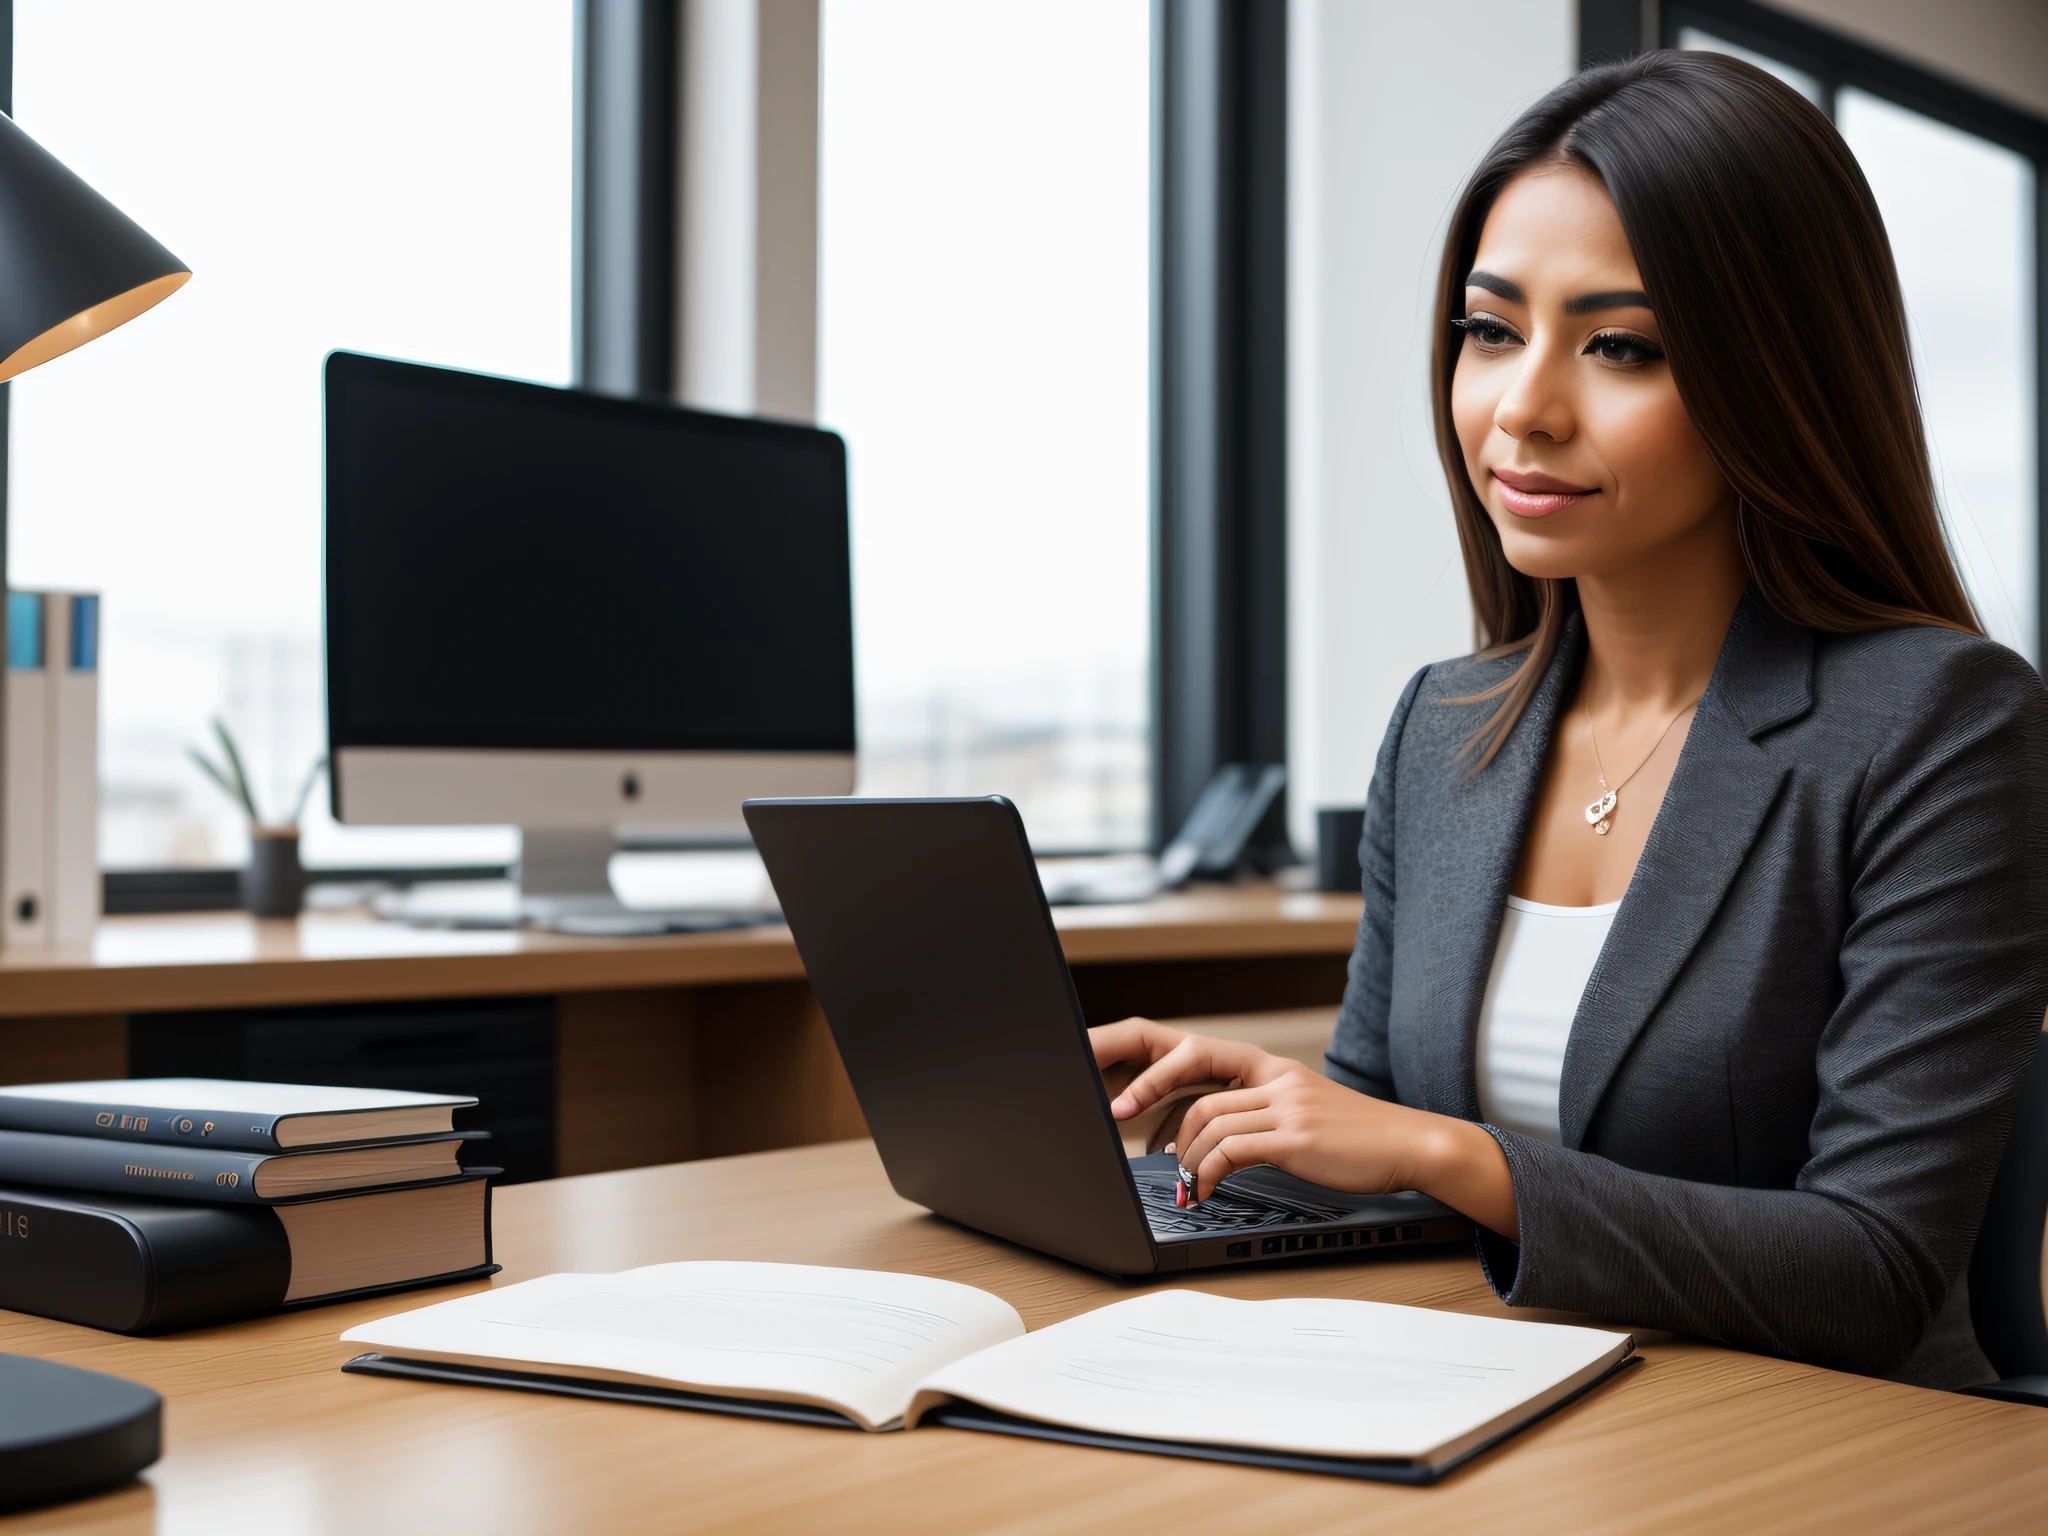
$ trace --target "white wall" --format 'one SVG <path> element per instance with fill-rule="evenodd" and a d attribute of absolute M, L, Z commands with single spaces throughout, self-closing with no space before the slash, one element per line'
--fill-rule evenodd
<path fill-rule="evenodd" d="M 1312 849 L 1315 808 L 1362 802 L 1384 727 L 1400 690 L 1419 665 L 1472 649 L 1472 622 L 1451 514 L 1431 436 L 1426 379 L 1434 267 L 1450 205 L 1472 164 L 1513 116 L 1576 67 L 1577 42 L 1574 0 L 1293 0 L 1290 15 L 1289 531 L 1291 831 L 1299 847 Z"/>

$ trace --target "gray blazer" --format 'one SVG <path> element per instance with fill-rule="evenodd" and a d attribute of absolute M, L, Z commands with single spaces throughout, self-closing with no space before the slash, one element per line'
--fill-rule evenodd
<path fill-rule="evenodd" d="M 1574 1018 L 1561 1078 L 1561 1148 L 1492 1126 L 1513 1174 L 1521 1240 L 1480 1239 L 1487 1278 L 1508 1304 L 1578 1311 L 1848 1370 L 1953 1388 L 1993 1376 L 1970 1333 L 1964 1273 L 2048 995 L 2048 692 L 2021 657 L 1987 640 L 1922 626 L 1855 635 L 1822 635 L 1778 619 L 1752 588 L 1739 606 L 1646 846 Z M 1331 1076 L 1367 1094 L 1476 1121 L 1475 1033 L 1504 905 L 1553 729 L 1585 653 L 1576 616 L 1529 708 L 1491 765 L 1471 775 L 1457 748 L 1493 704 L 1447 704 L 1499 681 L 1516 661 L 1467 658 L 1423 669 L 1401 695 L 1377 761 L 1361 851 L 1366 906 L 1328 1064 Z"/>

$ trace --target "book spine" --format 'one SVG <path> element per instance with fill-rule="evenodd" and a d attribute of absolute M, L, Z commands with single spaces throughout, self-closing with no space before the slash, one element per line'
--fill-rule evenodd
<path fill-rule="evenodd" d="M 158 1198 L 223 1203 L 260 1203 L 254 1187 L 256 1169 L 265 1156 L 223 1149 L 176 1146 L 139 1147 L 96 1137 L 0 1131 L 0 1181 Z"/>
<path fill-rule="evenodd" d="M 48 723 L 49 937 L 58 944 L 88 941 L 101 915 L 101 883 L 97 839 L 99 812 L 98 731 L 99 686 L 98 669 L 99 596 L 73 593 L 51 595 L 47 667 L 50 714 Z"/>
<path fill-rule="evenodd" d="M 22 1096 L 13 1098 L 0 1089 L 0 1131 L 9 1130 L 270 1153 L 281 1151 L 275 1139 L 275 1116 L 196 1109 L 180 1110 Z"/>
<path fill-rule="evenodd" d="M 0 706 L 6 718 L 0 728 L 0 757 L 4 757 L 4 845 L 0 845 L 0 940 L 10 944 L 42 942 L 48 935 L 47 743 L 48 684 L 44 600 L 38 592 L 7 592 L 6 597 L 7 658 L 4 674 L 0 674 Z"/>
<path fill-rule="evenodd" d="M 275 1310 L 290 1283 L 290 1252 L 280 1219 L 266 1209 L 211 1206 L 127 1207 L 123 1214 L 45 1192 L 0 1188 L 0 1307 L 121 1333 L 159 1332 Z"/>

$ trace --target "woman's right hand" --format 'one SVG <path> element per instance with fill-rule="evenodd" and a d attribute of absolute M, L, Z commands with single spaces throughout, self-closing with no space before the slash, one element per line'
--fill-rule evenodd
<path fill-rule="evenodd" d="M 1241 1042 L 1226 1041 L 1178 1030 L 1149 1019 L 1133 1018 L 1089 1030 L 1097 1066 L 1107 1075 L 1118 1065 L 1136 1068 L 1136 1075 L 1116 1092 L 1110 1108 L 1119 1122 L 1138 1116 L 1174 1090 L 1191 1084 L 1210 1083 L 1258 1086 L 1300 1065 Z"/>

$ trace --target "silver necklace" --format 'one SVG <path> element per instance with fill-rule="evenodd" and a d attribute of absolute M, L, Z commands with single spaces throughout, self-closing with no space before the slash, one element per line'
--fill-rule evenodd
<path fill-rule="evenodd" d="M 1618 805 L 1618 795 L 1642 770 L 1655 755 L 1677 721 L 1701 701 L 1697 699 L 1677 710 L 1670 719 L 1647 754 L 1619 784 L 1609 787 L 1599 749 L 1589 699 L 1585 706 L 1590 740 L 1595 754 L 1602 794 L 1584 808 L 1585 819 L 1595 834 L 1605 836 L 1610 832 L 1612 816 Z"/>

